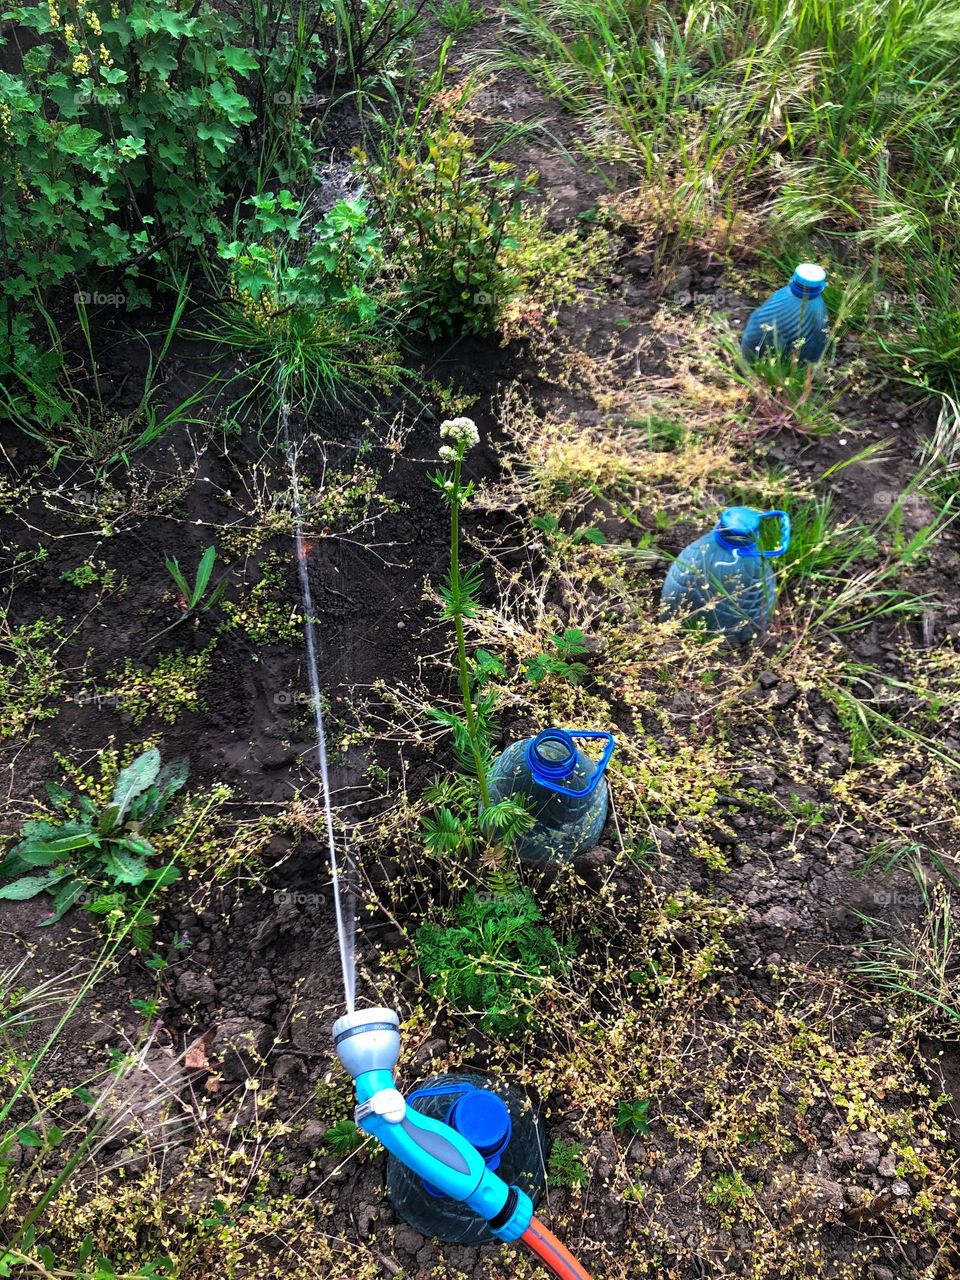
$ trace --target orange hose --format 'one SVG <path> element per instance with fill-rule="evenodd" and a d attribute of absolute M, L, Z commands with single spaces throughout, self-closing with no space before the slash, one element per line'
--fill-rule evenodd
<path fill-rule="evenodd" d="M 561 1243 L 534 1217 L 521 1239 L 546 1265 L 561 1280 L 592 1280 L 588 1274 Z"/>

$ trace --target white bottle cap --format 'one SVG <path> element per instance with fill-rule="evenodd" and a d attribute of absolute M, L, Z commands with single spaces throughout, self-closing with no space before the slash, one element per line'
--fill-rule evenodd
<path fill-rule="evenodd" d="M 821 266 L 811 263 L 802 263 L 797 265 L 794 275 L 803 286 L 815 288 L 824 285 L 826 278 L 826 272 Z"/>

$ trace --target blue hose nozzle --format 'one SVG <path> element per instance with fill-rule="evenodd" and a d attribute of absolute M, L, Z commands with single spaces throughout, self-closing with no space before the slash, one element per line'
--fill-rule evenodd
<path fill-rule="evenodd" d="M 348 1013 L 333 1024 L 334 1046 L 342 1064 L 355 1081 L 358 1104 L 355 1111 L 356 1125 L 377 1138 L 397 1159 L 437 1191 L 467 1206 L 488 1222 L 493 1235 L 504 1241 L 517 1241 L 528 1228 L 533 1216 L 533 1201 L 520 1188 L 511 1187 L 489 1168 L 483 1155 L 451 1126 L 423 1115 L 410 1106 L 395 1085 L 393 1073 L 400 1051 L 399 1019 L 394 1011 L 382 1007 Z"/>

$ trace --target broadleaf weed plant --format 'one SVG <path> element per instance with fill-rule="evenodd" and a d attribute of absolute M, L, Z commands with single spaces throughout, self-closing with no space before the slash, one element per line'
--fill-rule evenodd
<path fill-rule="evenodd" d="M 380 233 L 370 219 L 366 201 L 344 198 L 315 222 L 308 202 L 286 190 L 252 197 L 234 227 L 234 239 L 219 245 L 219 258 L 228 267 L 228 287 L 210 321 L 209 337 L 241 353 L 240 377 L 245 390 L 231 410 L 238 417 L 261 394 L 273 395 L 278 386 L 298 409 L 307 413 L 318 400 L 344 398 L 351 384 L 391 385 L 400 372 L 384 339 L 386 326 L 374 284 L 382 258 Z"/>
<path fill-rule="evenodd" d="M 38 1099 L 36 1087 L 41 1070 L 47 1068 L 66 1031 L 103 978 L 115 968 L 132 939 L 136 943 L 153 897 L 176 870 L 176 863 L 197 835 L 217 799 L 211 795 L 186 825 L 160 871 L 144 884 L 138 910 L 126 913 L 104 939 L 87 972 L 79 979 L 72 973 L 45 982 L 16 1001 L 9 1017 L 0 1008 L 0 1038 L 23 1028 L 25 1019 L 52 1024 L 39 1045 L 26 1055 L 18 1054 L 15 1081 L 0 1105 L 0 1215 L 25 1187 L 29 1188 L 29 1210 L 4 1238 L 0 1267 L 8 1265 L 11 1275 L 28 1267 L 33 1274 L 49 1274 L 54 1263 L 46 1246 L 41 1250 L 42 1264 L 29 1257 L 36 1238 L 36 1227 L 82 1163 L 99 1149 L 112 1124 L 87 1088 L 75 1089 L 74 1096 L 88 1108 L 70 1134 L 48 1123 L 47 1107 Z M 9 1157 L 24 1132 L 42 1135 L 35 1162 L 21 1161 L 18 1168 Z M 39 1194 L 29 1181 L 39 1169 L 52 1172 L 57 1153 L 63 1156 L 62 1162 Z M 149 1264 L 137 1272 L 145 1277 L 169 1274 L 166 1267 Z M 17 972 L 0 974 L 0 987 L 13 990 Z M 15 1114 L 26 1107 L 28 1120 L 10 1128 Z M 105 1258 L 96 1275 L 118 1274 Z M 8 1041 L 3 1050 L 9 1055 Z"/>
<path fill-rule="evenodd" d="M 175 867 L 149 865 L 156 852 L 148 835 L 172 824 L 168 808 L 173 797 L 184 787 L 187 777 L 187 761 L 177 761 L 162 768 L 159 750 L 152 746 L 118 773 L 108 802 L 102 806 L 86 795 L 77 795 L 61 785 L 48 783 L 45 789 L 54 815 L 28 821 L 0 864 L 0 875 L 8 881 L 0 889 L 0 900 L 26 901 L 47 893 L 51 899 L 51 910 L 41 924 L 52 924 L 81 901 L 91 913 L 107 920 L 111 930 L 132 920 L 132 939 L 138 947 L 147 945 L 155 919 L 145 906 L 145 896 L 175 880 L 179 873 Z"/>

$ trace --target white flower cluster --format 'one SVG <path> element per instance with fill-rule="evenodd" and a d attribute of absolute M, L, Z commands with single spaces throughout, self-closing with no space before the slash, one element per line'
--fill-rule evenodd
<path fill-rule="evenodd" d="M 464 453 L 475 445 L 479 443 L 479 431 L 474 421 L 468 417 L 460 417 L 443 421 L 440 426 L 440 433 L 441 439 L 450 442 L 441 446 L 439 453 L 440 458 L 445 461 L 456 461 L 461 445 Z"/>

